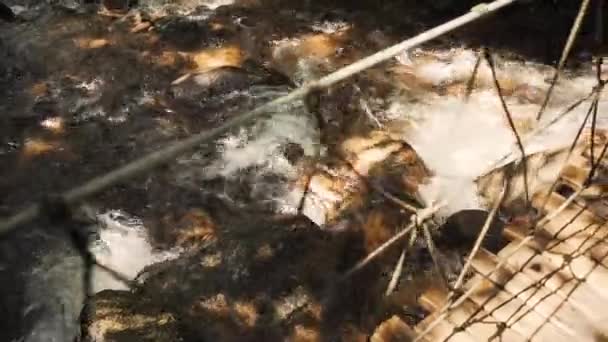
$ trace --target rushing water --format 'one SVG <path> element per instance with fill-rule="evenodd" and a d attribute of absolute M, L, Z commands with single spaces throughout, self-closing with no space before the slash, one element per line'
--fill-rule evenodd
<path fill-rule="evenodd" d="M 408 120 L 415 123 L 404 137 L 416 150 L 428 166 L 435 172 L 436 176 L 421 192 L 428 199 L 448 200 L 447 215 L 459 210 L 483 208 L 486 204 L 481 201 L 474 181 L 505 155 L 511 152 L 518 156 L 515 137 L 509 126 L 505 113 L 492 83 L 491 72 L 487 65 L 482 64 L 479 71 L 477 84 L 482 88 L 474 91 L 468 101 L 463 101 L 463 94 L 436 96 L 416 104 L 404 104 L 397 97 L 389 110 L 392 118 Z M 525 144 L 526 154 L 553 150 L 570 146 L 590 106 L 590 101 L 585 102 L 574 110 L 566 117 L 540 133 L 530 136 L 537 127 L 543 127 L 563 111 L 569 105 L 587 96 L 596 82 L 591 69 L 581 75 L 563 77 L 555 89 L 552 99 L 540 123 L 535 120 L 553 72 L 544 66 L 504 60 L 497 72 L 499 79 L 506 88 L 516 89 L 505 99 Z M 474 52 L 466 49 L 455 49 L 446 51 L 437 51 L 444 61 L 421 62 L 417 63 L 406 60 L 405 64 L 413 67 L 421 78 L 435 85 L 468 81 L 476 59 Z M 608 104 L 604 99 L 599 103 L 598 126 L 605 128 L 608 116 L 602 111 Z M 525 86 L 528 93 L 535 92 L 532 96 L 516 91 Z M 554 179 L 557 175 L 557 169 L 548 177 Z M 587 127 L 592 123 L 589 119 Z"/>
<path fill-rule="evenodd" d="M 360 106 L 371 100 L 382 101 L 383 112 L 366 108 L 370 115 L 402 132 L 404 140 L 411 144 L 436 176 L 419 191 L 426 200 L 448 200 L 445 217 L 462 209 L 486 208 L 476 188 L 475 178 L 506 153 L 513 150 L 514 138 L 492 84 L 490 69 L 483 63 L 479 73 L 478 87 L 465 103 L 461 91 L 440 93 L 432 89 L 466 83 L 477 57 L 472 50 L 462 48 L 449 50 L 421 50 L 400 56 L 395 62 L 417 78 L 414 87 L 429 86 L 415 100 L 399 91 L 384 99 L 362 99 Z M 213 192 L 237 207 L 262 206 L 281 213 L 294 212 L 302 192 L 292 192 L 289 185 L 301 176 L 301 171 L 284 152 L 285 146 L 298 145 L 305 156 L 315 156 L 319 147 L 319 134 L 315 120 L 299 102 L 283 106 L 266 117 L 232 132 L 214 143 L 212 154 L 200 151 L 179 158 L 174 165 L 173 181 L 179 186 Z M 80 257 L 65 243 L 46 236 L 50 242 L 47 250 L 38 251 L 35 265 L 26 272 L 26 306 L 23 315 L 35 322 L 23 341 L 66 341 L 78 331 L 78 316 L 84 296 L 81 278 L 83 267 Z M 152 247 L 150 235 L 140 218 L 134 217 L 119 208 L 98 213 L 97 238 L 91 249 L 99 261 L 132 279 L 147 265 L 179 256 L 182 250 L 176 248 L 160 252 Z M 552 70 L 540 65 L 500 60 L 498 72 L 501 80 L 512 90 L 506 100 L 525 136 L 539 125 L 533 121 L 542 100 L 534 92 L 545 93 Z M 588 108 L 586 102 L 566 118 L 542 134 L 526 142 L 528 153 L 564 147 L 571 142 Z M 594 73 L 590 68 L 585 72 L 564 76 L 558 86 L 541 125 L 549 120 L 568 104 L 587 94 L 594 84 Z M 216 96 L 215 105 L 231 104 L 238 98 L 250 107 L 288 93 L 289 86 L 257 86 Z M 318 77 L 324 63 L 330 69 L 331 60 L 316 56 L 299 56 L 292 78 L 299 83 Z M 118 125 L 129 120 L 126 115 L 109 115 L 94 104 L 99 98 L 82 96 L 73 106 L 80 108 L 76 123 L 101 116 Z M 124 285 L 103 271 L 95 270 L 93 277 L 93 288 L 96 292 L 105 289 L 125 289 Z M 299 39 L 294 38 L 269 42 L 276 47 L 274 58 L 292 58 L 291 48 L 296 49 Z M 334 33 L 348 28 L 343 20 L 314 22 L 310 29 L 315 32 Z M 210 10 L 233 2 L 225 1 L 191 1 L 184 12 L 204 3 Z M 100 96 L 103 80 L 95 79 L 79 86 Z M 599 126 L 606 128 L 608 116 L 603 112 L 608 103 L 602 99 L 599 112 Z M 142 94 L 138 91 L 131 102 L 141 104 Z M 221 188 L 202 186 L 219 179 Z M 160 5 L 151 1 L 147 5 L 153 8 Z"/>
<path fill-rule="evenodd" d="M 56 241 L 51 237 L 47 237 L 45 241 L 54 241 L 48 251 L 42 251 L 40 258 L 36 265 L 26 277 L 27 286 L 25 292 L 26 302 L 31 304 L 25 308 L 24 316 L 28 316 L 31 312 L 38 312 L 39 316 L 32 329 L 25 337 L 24 341 L 68 341 L 79 328 L 78 317 L 84 297 L 84 286 L 82 276 L 84 265 L 81 257 L 71 249 L 71 246 L 62 240 Z M 92 243 L 91 250 L 98 261 L 132 280 L 144 266 L 179 256 L 180 250 L 157 252 L 152 249 L 145 228 L 139 220 L 117 210 L 112 210 L 98 215 L 97 239 Z M 92 276 L 92 290 L 96 292 L 106 289 L 128 289 L 125 284 L 103 270 L 94 266 Z"/>

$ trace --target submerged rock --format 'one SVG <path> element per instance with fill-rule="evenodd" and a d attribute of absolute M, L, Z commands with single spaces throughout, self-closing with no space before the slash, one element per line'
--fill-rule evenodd
<path fill-rule="evenodd" d="M 460 211 L 450 216 L 443 225 L 441 229 L 442 234 L 436 243 L 449 249 L 461 247 L 469 250 L 473 246 L 485 223 L 489 215 L 488 211 L 475 209 L 469 209 Z M 505 225 L 495 216 L 491 222 L 486 236 L 483 242 L 483 247 L 491 251 L 497 251 L 502 241 L 502 232 Z"/>

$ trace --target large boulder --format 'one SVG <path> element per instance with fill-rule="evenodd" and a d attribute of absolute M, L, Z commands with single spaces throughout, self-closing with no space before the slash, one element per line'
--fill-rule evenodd
<path fill-rule="evenodd" d="M 121 291 L 103 291 L 95 295 L 86 306 L 82 316 L 83 341 L 213 341 L 282 341 L 283 337 L 296 332 L 297 325 L 321 324 L 321 297 L 327 285 L 334 279 L 346 245 L 337 238 L 329 237 L 308 223 L 291 223 L 293 231 L 250 222 L 252 231 L 237 233 L 248 235 L 237 241 L 228 236 L 201 251 L 185 254 L 178 259 L 152 265 L 145 269 L 137 279 L 141 286 L 133 292 Z"/>
<path fill-rule="evenodd" d="M 385 191 L 385 193 L 398 197 L 414 206 L 422 204 L 418 194 L 418 186 L 426 181 L 431 173 L 410 145 L 388 133 L 378 130 L 364 134 L 352 136 L 346 139 L 340 144 L 336 153 L 318 163 L 308 182 L 304 181 L 300 182 L 300 186 L 308 186 L 307 192 L 303 202 L 302 213 L 320 226 L 329 227 L 336 224 L 348 213 L 359 211 L 364 205 L 371 192 Z"/>

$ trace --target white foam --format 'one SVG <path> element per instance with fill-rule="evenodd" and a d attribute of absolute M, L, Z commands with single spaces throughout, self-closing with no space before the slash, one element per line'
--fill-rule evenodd
<path fill-rule="evenodd" d="M 26 302 L 31 304 L 24 311 L 24 316 L 34 311 L 42 311 L 41 316 L 23 339 L 28 342 L 40 341 L 61 342 L 71 340 L 79 330 L 78 318 L 85 298 L 83 281 L 84 265 L 81 257 L 56 246 L 49 249 L 29 275 L 26 290 Z M 99 262 L 131 280 L 146 266 L 158 262 L 178 257 L 181 250 L 177 249 L 164 252 L 154 250 L 149 242 L 145 228 L 138 219 L 116 210 L 111 210 L 97 216 L 101 225 L 99 233 L 100 239 L 89 248 Z M 94 268 L 92 275 L 92 289 L 95 293 L 106 289 L 123 290 L 128 288 L 124 283 L 98 268 Z"/>
<path fill-rule="evenodd" d="M 464 50 L 457 54 L 448 62 L 439 60 L 433 61 L 428 61 L 424 63 L 413 63 L 418 66 L 416 71 L 416 75 L 430 83 L 437 85 L 447 82 L 465 80 L 469 78 L 474 67 L 477 57 L 472 51 Z M 487 72 L 489 72 L 489 68 L 485 65 L 480 65 L 479 73 L 480 77 L 484 77 Z"/>
<path fill-rule="evenodd" d="M 324 21 L 322 22 L 316 23 L 312 25 L 312 27 L 313 31 L 318 32 L 327 33 L 325 34 L 330 34 L 345 30 L 349 28 L 350 28 L 350 26 L 347 22 L 343 21 Z"/>
<path fill-rule="evenodd" d="M 155 251 L 149 241 L 147 230 L 138 219 L 130 217 L 126 214 L 116 210 L 111 210 L 97 217 L 104 227 L 99 233 L 100 237 L 96 244 L 92 246 L 91 251 L 100 263 L 118 272 L 132 281 L 144 267 L 158 262 L 175 258 L 179 256 L 181 249 L 166 251 Z M 93 275 L 93 291 L 97 292 L 107 289 L 123 290 L 128 288 L 124 283 L 101 269 L 95 268 Z M 127 218 L 127 223 L 121 222 L 117 217 Z"/>
<path fill-rule="evenodd" d="M 305 155 L 314 155 L 317 142 L 316 128 L 311 116 L 305 110 L 303 106 L 298 104 L 279 107 L 271 116 L 260 119 L 251 127 L 242 127 L 235 133 L 227 136 L 218 142 L 218 148 L 222 156 L 207 167 L 206 172 L 210 177 L 220 176 L 229 177 L 237 174 L 241 170 L 251 167 L 259 167 L 274 172 L 292 176 L 295 170 L 279 149 L 288 142 L 295 143 L 302 147 Z M 252 96 L 271 98 L 286 94 L 285 92 L 266 93 L 267 89 L 259 89 L 264 93 L 254 94 L 258 90 L 254 88 Z"/>
<path fill-rule="evenodd" d="M 216 146 L 219 156 L 212 160 L 207 160 L 203 157 L 195 155 L 191 158 L 179 160 L 181 164 L 185 166 L 176 177 L 193 181 L 197 178 L 205 180 L 221 177 L 229 181 L 237 181 L 247 176 L 247 181 L 251 186 L 250 196 L 259 201 L 274 202 L 279 211 L 291 211 L 299 200 L 296 192 L 292 192 L 288 189 L 289 181 L 281 182 L 274 179 L 264 179 L 268 175 L 278 175 L 288 180 L 295 180 L 299 175 L 297 166 L 291 163 L 283 152 L 283 148 L 290 143 L 296 144 L 302 148 L 304 155 L 309 156 L 315 155 L 318 144 L 318 132 L 314 120 L 301 103 L 280 106 L 268 117 L 258 119 L 253 125 L 244 126 L 234 131 L 217 142 Z M 255 88 L 250 91 L 257 98 L 273 98 L 286 93 L 282 91 L 276 91 L 271 88 Z M 192 166 L 200 172 L 196 174 L 188 165 Z M 231 194 L 226 194 L 229 199 Z"/>
<path fill-rule="evenodd" d="M 221 6 L 224 6 L 233 4 L 236 2 L 233 0 L 206 0 L 202 1 L 202 3 L 209 8 L 213 10 Z"/>
<path fill-rule="evenodd" d="M 440 199 L 449 201 L 445 215 L 464 209 L 476 209 L 482 207 L 474 180 L 502 157 L 513 150 L 515 158 L 519 155 L 515 146 L 515 139 L 494 89 L 483 86 L 465 103 L 461 97 L 451 96 L 431 97 L 422 103 L 409 104 L 396 97 L 386 114 L 392 118 L 412 122 L 412 128 L 403 138 L 412 145 L 436 176 L 430 183 L 421 187 L 421 196 L 428 200 Z M 534 118 L 540 106 L 536 104 L 521 105 L 512 99 L 507 99 L 510 110 L 516 120 L 530 120 L 532 129 L 549 121 L 567 105 L 588 94 L 594 84 L 593 76 L 589 74 L 575 78 L 564 78 L 555 89 L 554 98 L 540 124 L 534 124 Z M 450 51 L 439 59 L 417 65 L 415 69 L 416 75 L 436 84 L 467 80 L 477 57 L 471 52 Z M 569 146 L 575 135 L 589 107 L 589 103 L 585 103 L 572 112 L 569 116 L 534 138 L 528 139 L 525 134 L 521 134 L 526 140 L 525 146 L 527 154 Z M 532 64 L 503 62 L 499 64 L 498 75 L 507 75 L 511 82 L 546 88 L 545 78 L 550 75 L 545 68 Z M 608 103 L 601 101 L 598 122 L 599 127 L 606 127 Z M 409 57 L 400 59 L 405 63 L 413 63 Z M 479 77 L 488 77 L 487 72 L 482 70 Z"/>
<path fill-rule="evenodd" d="M 493 94 L 482 93 L 467 104 L 456 98 L 445 98 L 436 100 L 430 105 L 420 105 L 410 108 L 418 117 L 422 117 L 417 128 L 406 138 L 431 170 L 436 173 L 436 179 L 420 190 L 425 200 L 439 199 L 447 200 L 450 213 L 462 209 L 477 209 L 481 207 L 476 195 L 474 180 L 495 158 L 508 152 L 514 141 L 513 135 L 504 122 L 500 107 L 494 100 Z"/>

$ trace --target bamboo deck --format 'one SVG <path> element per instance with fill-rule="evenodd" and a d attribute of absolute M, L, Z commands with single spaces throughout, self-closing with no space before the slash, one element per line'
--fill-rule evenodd
<path fill-rule="evenodd" d="M 534 233 L 531 241 L 521 248 L 516 248 L 528 234 L 528 227 L 516 226 L 507 226 L 504 234 L 510 242 L 495 255 L 482 249 L 473 260 L 474 274 L 463 287 L 465 291 L 477 282 L 483 283 L 462 304 L 447 312 L 446 316 L 423 337 L 420 341 L 540 341 L 563 342 L 580 341 L 604 341 L 608 322 L 608 230 L 605 225 L 608 214 L 608 201 L 602 199 L 608 185 L 601 181 L 589 187 L 560 213 Z M 590 160 L 587 152 L 574 154 L 561 174 L 559 184 L 551 194 L 543 207 L 548 189 L 536 193 L 533 197 L 533 206 L 544 214 L 552 212 L 562 205 L 568 196 L 581 188 L 590 170 Z M 420 334 L 433 322 L 447 302 L 448 291 L 434 288 L 425 292 L 419 299 L 420 306 L 432 313 L 411 330 L 409 336 Z M 504 265 L 488 276 L 502 260 Z"/>

